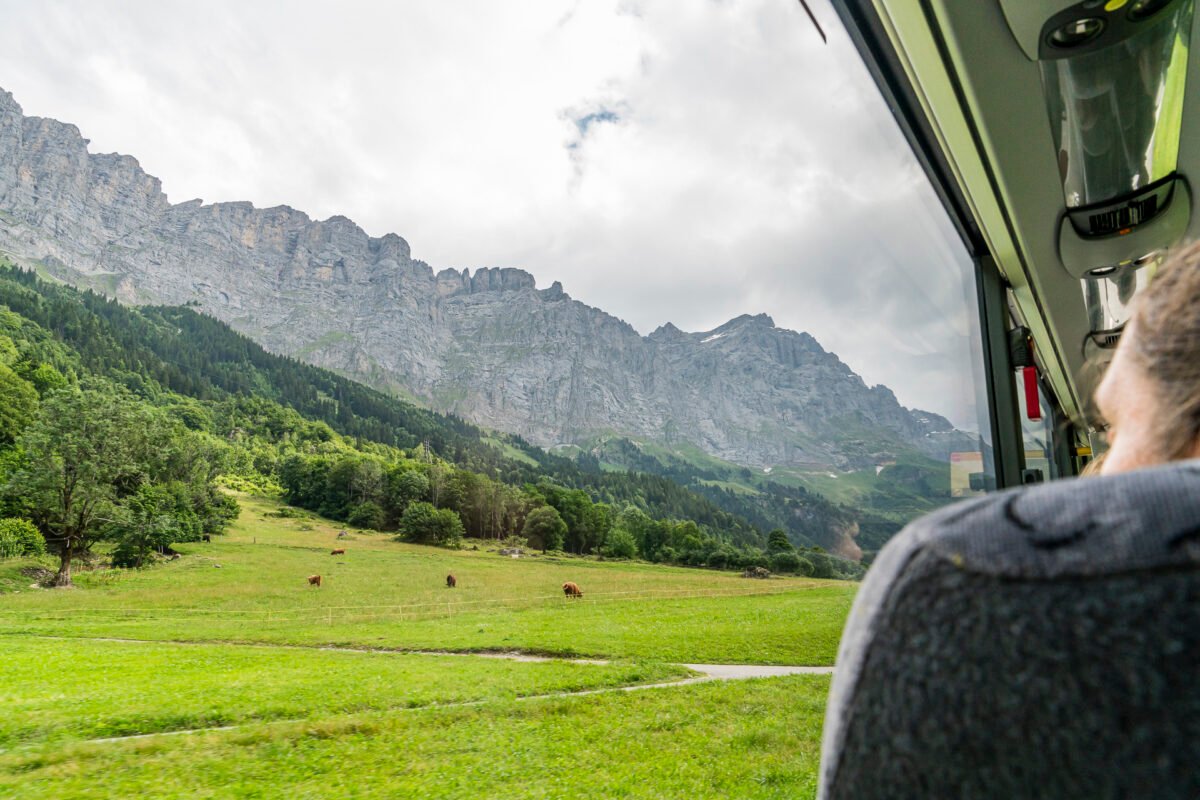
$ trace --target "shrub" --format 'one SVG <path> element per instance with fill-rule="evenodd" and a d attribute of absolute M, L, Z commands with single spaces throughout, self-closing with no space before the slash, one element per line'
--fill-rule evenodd
<path fill-rule="evenodd" d="M 516 534 L 511 534 L 500 541 L 500 546 L 505 549 L 519 550 L 523 550 L 527 548 L 529 543 L 527 538 Z"/>
<path fill-rule="evenodd" d="M 385 520 L 385 514 L 383 510 L 376 502 L 367 501 L 353 506 L 347 517 L 348 524 L 355 527 L 378 530 L 384 526 Z"/>
<path fill-rule="evenodd" d="M 536 546 L 540 546 L 543 551 L 562 549 L 568 529 L 558 510 L 551 506 L 543 506 L 533 510 L 528 514 L 521 534 Z"/>
<path fill-rule="evenodd" d="M 715 568 L 725 568 L 737 562 L 738 558 L 738 554 L 727 545 L 722 544 L 712 550 L 707 557 L 705 561 L 707 566 Z"/>
<path fill-rule="evenodd" d="M 0 558 L 9 558 L 21 556 L 35 556 L 45 554 L 46 546 L 43 536 L 33 524 L 23 519 L 8 518 L 0 520 Z"/>
<path fill-rule="evenodd" d="M 815 549 L 805 556 L 812 562 L 814 569 L 812 576 L 817 578 L 828 579 L 836 578 L 837 574 L 835 568 L 834 559 L 823 551 L 819 552 Z"/>
<path fill-rule="evenodd" d="M 637 545 L 633 535 L 622 528 L 614 528 L 609 533 L 601 552 L 605 557 L 624 559 L 631 559 L 637 556 Z"/>
<path fill-rule="evenodd" d="M 793 573 L 799 570 L 801 559 L 795 552 L 789 551 L 780 551 L 771 556 L 771 570 L 777 573 Z"/>
<path fill-rule="evenodd" d="M 771 531 L 768 536 L 768 550 L 772 553 L 778 553 L 794 551 L 794 546 L 788 538 L 784 530 L 778 528 Z"/>
<path fill-rule="evenodd" d="M 147 565 L 154 551 L 163 552 L 195 526 L 194 513 L 188 508 L 184 514 L 178 507 L 170 487 L 148 485 L 142 487 L 121 506 L 113 510 L 113 519 L 107 526 L 107 536 L 118 543 L 111 558 L 114 567 L 139 568 Z"/>
<path fill-rule="evenodd" d="M 277 518 L 303 518 L 307 516 L 302 510 L 288 506 L 284 506 L 275 510 L 266 512 L 263 516 Z"/>
<path fill-rule="evenodd" d="M 459 547 L 464 534 L 464 528 L 458 514 L 448 509 L 436 509 L 432 504 L 425 502 L 416 502 L 409 505 L 402 516 L 399 525 L 401 537 L 411 542 L 440 545 L 450 547 Z"/>

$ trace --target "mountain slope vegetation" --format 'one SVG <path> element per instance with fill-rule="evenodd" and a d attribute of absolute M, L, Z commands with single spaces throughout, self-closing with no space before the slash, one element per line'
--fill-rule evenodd
<path fill-rule="evenodd" d="M 216 450 L 223 473 L 256 486 L 275 486 L 290 502 L 360 526 L 397 530 L 415 540 L 466 535 L 499 538 L 522 534 L 530 511 L 549 506 L 567 526 L 560 541 L 533 541 L 535 545 L 696 565 L 730 567 L 772 563 L 765 532 L 781 526 L 803 551 L 798 569 L 828 576 L 857 574 L 859 568 L 822 552 L 819 545 L 837 540 L 856 521 L 854 513 L 801 488 L 775 491 L 765 514 L 735 492 L 712 492 L 710 498 L 663 475 L 603 469 L 592 460 L 549 454 L 516 437 L 484 431 L 456 417 L 430 412 L 314 366 L 271 354 L 218 321 L 185 307 L 129 308 L 103 296 L 45 282 L 32 274 L 12 267 L 0 269 L 0 334 L 13 344 L 12 374 L 46 400 L 59 385 L 98 380 L 165 414 Z M 453 512 L 457 519 L 443 531 L 430 521 L 439 509 Z M 20 435 L 10 449 L 19 458 Z"/>

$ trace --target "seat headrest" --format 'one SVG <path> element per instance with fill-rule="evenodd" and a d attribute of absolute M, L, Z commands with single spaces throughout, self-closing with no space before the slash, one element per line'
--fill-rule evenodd
<path fill-rule="evenodd" d="M 826 797 L 838 767 L 852 716 L 880 712 L 866 707 L 856 712 L 864 685 L 872 692 L 897 677 L 867 672 L 869 659 L 891 663 L 887 651 L 871 652 L 882 631 L 902 628 L 953 651 L 955 630 L 924 630 L 925 618 L 913 619 L 911 610 L 894 612 L 904 597 L 920 589 L 933 603 L 944 597 L 955 609 L 955 599 L 940 594 L 964 593 L 963 607 L 994 602 L 1020 617 L 1020 603 L 1031 595 L 1019 587 L 1054 589 L 1060 581 L 1098 585 L 1132 576 L 1179 574 L 1200 564 L 1200 459 L 1106 477 L 1059 481 L 1001 492 L 950 506 L 911 523 L 882 549 L 861 586 L 843 632 L 835 676 L 829 697 L 822 753 L 821 797 Z M 1031 607 L 1030 626 L 1037 627 L 1036 610 Z M 931 587 L 928 583 L 932 569 L 940 576 Z M 953 613 L 939 624 L 954 626 Z M 1079 597 L 1074 588 L 1063 597 Z"/>
<path fill-rule="evenodd" d="M 1003 577 L 1028 579 L 1096 576 L 1193 562 L 1200 547 L 1200 461 L 1189 461 L 1107 477 L 1059 481 L 1003 492 L 940 510 L 915 522 L 899 535 L 896 546 L 915 545 L 944 557 L 966 571 Z"/>

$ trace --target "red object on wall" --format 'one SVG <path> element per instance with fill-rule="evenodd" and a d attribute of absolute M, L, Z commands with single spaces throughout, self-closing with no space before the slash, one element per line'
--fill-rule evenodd
<path fill-rule="evenodd" d="M 1042 417 L 1039 397 L 1038 380 L 1036 367 L 1030 366 L 1022 368 L 1024 388 L 1028 419 L 1034 421 L 1040 421 Z"/>

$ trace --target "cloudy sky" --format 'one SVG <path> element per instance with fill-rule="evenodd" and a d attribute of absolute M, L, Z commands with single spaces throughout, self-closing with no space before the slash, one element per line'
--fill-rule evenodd
<path fill-rule="evenodd" d="M 809 331 L 869 381 L 891 386 L 904 404 L 940 411 L 962 426 L 976 428 L 965 256 L 827 0 L 809 0 L 831 41 L 824 45 L 796 0 L 529 0 L 280 1 L 0 0 L 0 87 L 12 91 L 27 113 L 78 124 L 94 152 L 128 152 L 161 179 L 172 202 L 250 200 L 260 206 L 288 204 L 319 218 L 344 213 L 374 236 L 396 231 L 433 267 L 522 266 L 543 286 L 559 279 L 573 297 L 604 309 L 646 333 L 669 321 L 686 330 L 708 330 L 741 313 L 770 313 L 780 326 Z"/>

